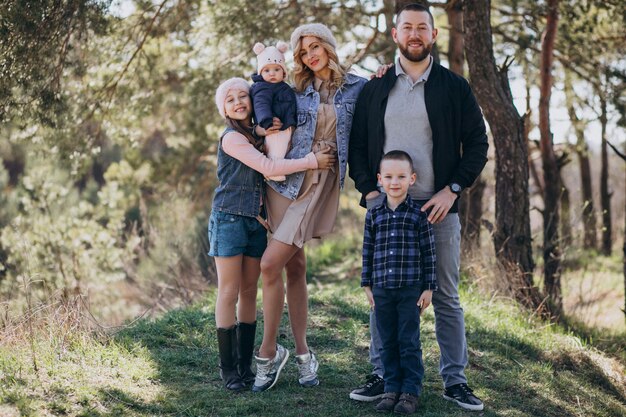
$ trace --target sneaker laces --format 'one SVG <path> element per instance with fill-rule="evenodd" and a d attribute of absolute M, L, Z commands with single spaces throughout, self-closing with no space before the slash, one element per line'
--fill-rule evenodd
<path fill-rule="evenodd" d="M 370 388 L 377 383 L 380 378 L 378 375 L 373 375 L 375 374 L 368 376 L 366 380 L 366 384 L 363 387 L 368 389 Z"/>
<path fill-rule="evenodd" d="M 313 369 L 313 356 L 314 355 L 310 354 L 308 360 L 303 362 L 296 361 L 297 365 L 300 375 L 303 379 L 306 379 L 316 377 L 316 373 Z"/>
<path fill-rule="evenodd" d="M 262 380 L 267 378 L 267 375 L 271 369 L 272 365 L 272 360 L 267 360 L 267 364 L 259 364 L 258 360 L 257 362 L 257 367 L 256 378 L 260 379 Z"/>
<path fill-rule="evenodd" d="M 471 395 L 473 395 L 473 390 L 466 384 L 462 383 L 461 385 L 460 383 L 460 389 L 465 393 Z"/>

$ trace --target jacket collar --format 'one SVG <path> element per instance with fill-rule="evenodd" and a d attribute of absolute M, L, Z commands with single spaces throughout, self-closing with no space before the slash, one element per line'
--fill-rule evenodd
<path fill-rule="evenodd" d="M 396 69 L 394 63 L 394 66 L 390 67 L 381 79 L 380 79 L 383 84 L 383 90 L 385 93 L 385 98 L 393 87 L 397 79 Z M 428 85 L 437 79 L 439 74 L 441 70 L 441 65 L 433 60 L 430 72 L 426 81 L 425 85 Z"/>
<path fill-rule="evenodd" d="M 359 79 L 359 77 L 351 73 L 347 73 L 344 80 L 344 86 L 349 85 L 351 85 L 357 83 Z M 315 90 L 313 83 L 315 82 L 311 82 L 304 91 L 303 94 L 306 95 L 312 95 Z"/>
<path fill-rule="evenodd" d="M 382 204 L 379 207 L 381 210 L 386 211 L 391 213 L 396 212 L 402 212 L 406 211 L 411 207 L 414 205 L 413 201 L 408 193 L 405 199 L 405 200 L 398 205 L 395 210 L 391 210 L 388 206 L 388 197 L 385 193 Z"/>

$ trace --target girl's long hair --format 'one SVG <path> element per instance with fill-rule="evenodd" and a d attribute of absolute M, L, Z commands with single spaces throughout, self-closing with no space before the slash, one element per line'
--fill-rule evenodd
<path fill-rule="evenodd" d="M 226 117 L 225 122 L 227 126 L 233 129 L 244 136 L 257 150 L 263 152 L 263 144 L 264 142 L 262 138 L 257 138 L 254 133 L 254 129 L 246 124 L 245 125 L 244 121 L 230 119 L 229 117 Z"/>
<path fill-rule="evenodd" d="M 302 36 L 297 42 L 294 52 L 294 66 L 293 77 L 296 91 L 301 93 L 312 83 L 315 76 L 312 70 L 307 67 L 302 61 L 300 54 L 302 46 Z M 328 65 L 331 71 L 331 86 L 339 90 L 343 85 L 345 80 L 346 70 L 339 64 L 339 60 L 334 47 L 320 38 L 317 38 L 321 46 L 324 48 L 328 55 L 329 60 Z"/>

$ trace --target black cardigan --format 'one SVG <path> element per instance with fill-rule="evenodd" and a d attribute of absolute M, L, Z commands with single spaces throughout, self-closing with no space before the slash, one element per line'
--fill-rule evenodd
<path fill-rule="evenodd" d="M 452 182 L 460 184 L 464 188 L 471 186 L 486 164 L 488 144 L 483 116 L 469 85 L 466 80 L 434 62 L 425 87 L 425 103 L 429 121 L 432 131 L 435 190 L 439 191 Z M 357 190 L 362 193 L 361 205 L 365 207 L 365 194 L 378 189 L 376 176 L 383 153 L 384 139 L 384 118 L 388 96 L 397 79 L 395 66 L 391 66 L 382 78 L 375 78 L 366 83 L 358 98 L 353 121 L 349 145 L 349 175 L 355 182 Z M 450 211 L 458 212 L 458 198 Z"/>

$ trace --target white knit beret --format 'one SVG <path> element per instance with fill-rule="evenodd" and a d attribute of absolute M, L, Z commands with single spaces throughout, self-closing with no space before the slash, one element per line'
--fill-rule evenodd
<path fill-rule="evenodd" d="M 253 50 L 257 56 L 257 72 L 260 76 L 262 68 L 270 64 L 276 64 L 282 67 L 285 77 L 287 74 L 287 69 L 285 65 L 285 61 L 284 52 L 286 52 L 288 48 L 288 43 L 280 41 L 274 46 L 265 47 L 262 43 L 256 43 L 253 48 Z"/>
<path fill-rule="evenodd" d="M 246 80 L 242 78 L 236 77 L 235 78 L 231 78 L 221 83 L 217 89 L 215 95 L 215 102 L 218 109 L 220 115 L 224 118 L 226 118 L 225 111 L 225 100 L 227 95 L 230 90 L 242 90 L 249 93 L 250 86 Z"/>
<path fill-rule="evenodd" d="M 330 44 L 334 48 L 336 49 L 336 40 L 329 28 L 323 24 L 319 23 L 312 23 L 310 24 L 305 24 L 298 27 L 292 32 L 290 44 L 291 43 L 292 50 L 295 51 L 296 45 L 298 41 L 301 37 L 308 36 L 314 36 L 319 38 Z"/>

